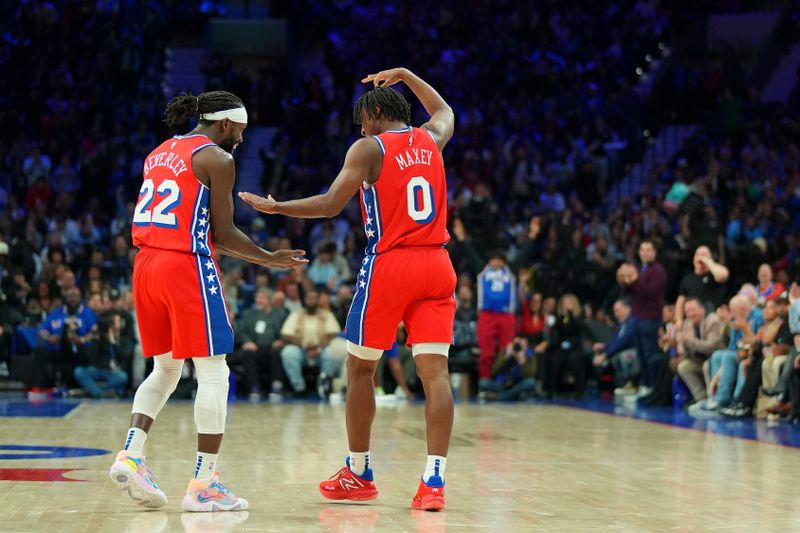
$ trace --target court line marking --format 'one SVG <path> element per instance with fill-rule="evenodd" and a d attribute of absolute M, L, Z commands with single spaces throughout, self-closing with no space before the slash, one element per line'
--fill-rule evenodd
<path fill-rule="evenodd" d="M 76 413 L 86 406 L 86 402 L 80 402 L 79 404 L 62 417 L 60 418 L 64 419 L 68 419 L 70 418 Z"/>

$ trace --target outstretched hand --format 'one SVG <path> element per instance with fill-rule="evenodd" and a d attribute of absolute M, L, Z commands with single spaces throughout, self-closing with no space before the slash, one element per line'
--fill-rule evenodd
<path fill-rule="evenodd" d="M 303 250 L 298 249 L 296 250 L 277 250 L 273 252 L 271 260 L 265 265 L 274 268 L 287 268 L 298 267 L 308 263 L 307 259 L 294 257 L 297 256 L 303 256 L 307 253 Z"/>
<path fill-rule="evenodd" d="M 375 87 L 384 86 L 382 87 L 387 87 L 399 82 L 402 81 L 406 68 L 393 68 L 387 70 L 381 71 L 376 74 L 371 74 L 362 79 L 362 83 L 373 83 Z"/>
<path fill-rule="evenodd" d="M 268 214 L 276 214 L 276 207 L 278 202 L 273 199 L 271 195 L 269 195 L 265 198 L 248 192 L 240 192 L 238 195 L 240 199 L 258 211 Z"/>

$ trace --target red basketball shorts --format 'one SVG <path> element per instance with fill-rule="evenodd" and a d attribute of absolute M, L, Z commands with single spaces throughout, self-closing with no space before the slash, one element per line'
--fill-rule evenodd
<path fill-rule="evenodd" d="M 171 351 L 176 359 L 227 354 L 233 350 L 234 338 L 216 261 L 212 258 L 183 252 L 143 247 L 136 256 L 133 272 L 133 282 L 135 306 L 143 353 L 147 357 L 164 354 Z"/>
<path fill-rule="evenodd" d="M 395 342 L 397 327 L 403 321 L 408 335 L 406 344 L 431 343 L 453 343 L 453 326 L 456 304 L 454 296 L 456 277 L 449 255 L 444 248 L 436 247 L 396 248 L 380 254 L 366 256 L 357 277 L 357 290 L 348 316 L 346 331 L 347 340 L 358 345 L 376 349 L 389 350 Z"/>

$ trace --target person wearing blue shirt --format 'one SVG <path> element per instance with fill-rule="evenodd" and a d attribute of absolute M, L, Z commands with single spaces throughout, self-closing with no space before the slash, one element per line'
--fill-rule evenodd
<path fill-rule="evenodd" d="M 632 393 L 636 391 L 633 382 L 638 372 L 638 361 L 636 357 L 634 338 L 634 328 L 635 320 L 632 316 L 629 303 L 622 299 L 616 301 L 613 306 L 614 317 L 619 325 L 613 338 L 607 343 L 594 343 L 593 350 L 596 354 L 593 361 L 595 367 L 604 367 L 610 362 L 613 366 L 616 387 L 621 388 L 627 384 Z"/>
<path fill-rule="evenodd" d="M 729 306 L 732 317 L 729 333 L 729 343 L 727 349 L 717 350 L 713 352 L 709 362 L 709 375 L 714 383 L 718 383 L 715 394 L 705 403 L 700 402 L 696 409 L 708 411 L 715 411 L 722 407 L 726 407 L 733 401 L 738 374 L 739 363 L 738 359 L 739 343 L 751 344 L 755 342 L 755 334 L 763 323 L 763 314 L 753 312 L 753 308 L 749 301 L 743 296 L 737 295 L 730 300 Z"/>
<path fill-rule="evenodd" d="M 47 376 L 49 382 L 53 377 L 57 386 L 66 386 L 68 381 L 73 376 L 74 368 L 88 359 L 88 351 L 93 345 L 95 339 L 97 319 L 95 313 L 81 302 L 81 294 L 78 288 L 73 287 L 65 291 L 65 305 L 55 309 L 47 316 L 40 331 L 40 338 L 42 343 L 35 351 L 38 363 L 36 367 L 45 370 L 49 364 L 53 370 L 53 376 Z"/>
<path fill-rule="evenodd" d="M 477 337 L 480 351 L 479 360 L 479 379 L 490 379 L 492 372 L 492 366 L 495 354 L 504 350 L 512 341 L 515 331 L 516 324 L 517 296 L 516 279 L 506 263 L 505 257 L 499 252 L 494 252 L 488 264 L 479 275 L 477 284 L 478 298 Z"/>

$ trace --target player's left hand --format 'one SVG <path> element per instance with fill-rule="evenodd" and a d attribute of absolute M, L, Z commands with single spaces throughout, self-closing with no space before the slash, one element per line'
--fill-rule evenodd
<path fill-rule="evenodd" d="M 373 83 L 375 87 L 380 87 L 378 86 L 386 87 L 390 86 L 403 80 L 403 77 L 406 71 L 406 68 L 395 68 L 391 69 L 385 70 L 375 74 L 371 74 L 362 79 L 362 83 Z"/>
<path fill-rule="evenodd" d="M 287 268 L 298 267 L 308 263 L 308 259 L 298 258 L 294 256 L 304 256 L 307 252 L 297 249 L 299 250 L 277 250 L 272 252 L 272 258 L 267 266 L 275 268 Z"/>
<path fill-rule="evenodd" d="M 240 199 L 258 211 L 268 214 L 277 214 L 276 207 L 278 203 L 270 194 L 266 198 L 247 192 L 240 192 L 238 195 Z"/>

